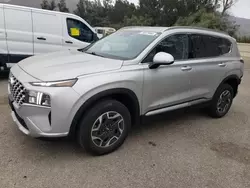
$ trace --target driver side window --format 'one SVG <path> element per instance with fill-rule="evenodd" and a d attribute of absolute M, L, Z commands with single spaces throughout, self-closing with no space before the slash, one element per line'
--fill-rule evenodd
<path fill-rule="evenodd" d="M 81 41 L 84 42 L 91 43 L 94 39 L 94 34 L 89 27 L 80 21 L 75 19 L 69 18 L 67 18 L 67 24 L 69 37 L 70 35 L 71 37 Z"/>
<path fill-rule="evenodd" d="M 147 63 L 152 62 L 155 55 L 160 52 L 165 52 L 171 54 L 174 58 L 176 60 L 183 60 L 188 59 L 189 51 L 188 44 L 189 46 L 189 40 L 188 35 L 184 34 L 177 34 L 168 37 L 161 41 L 148 55 L 144 60 L 143 63 Z"/>

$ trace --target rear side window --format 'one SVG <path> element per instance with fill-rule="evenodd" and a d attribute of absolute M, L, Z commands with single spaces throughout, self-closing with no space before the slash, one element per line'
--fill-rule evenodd
<path fill-rule="evenodd" d="M 94 34 L 89 27 L 80 21 L 75 19 L 69 18 L 67 18 L 67 22 L 68 34 L 72 37 L 83 42 L 87 42 L 89 43 L 93 41 L 94 39 Z"/>
<path fill-rule="evenodd" d="M 219 48 L 222 55 L 230 52 L 232 45 L 232 43 L 226 39 L 224 39 L 222 38 L 219 45 Z"/>
<path fill-rule="evenodd" d="M 207 57 L 207 52 L 206 52 L 207 50 L 205 45 L 205 41 L 203 39 L 202 35 L 192 35 L 190 36 L 191 40 L 191 53 L 189 58 L 200 58 Z"/>
<path fill-rule="evenodd" d="M 223 55 L 230 52 L 232 43 L 226 39 L 218 37 L 211 36 L 207 35 L 194 34 L 190 36 L 191 42 L 191 49 L 190 58 L 202 58 L 215 57 Z"/>

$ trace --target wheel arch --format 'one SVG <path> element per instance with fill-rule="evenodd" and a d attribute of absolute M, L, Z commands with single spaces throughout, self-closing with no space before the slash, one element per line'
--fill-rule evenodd
<path fill-rule="evenodd" d="M 224 79 L 223 80 L 219 86 L 219 87 L 223 84 L 229 84 L 231 87 L 232 85 L 232 87 L 234 91 L 234 98 L 237 94 L 238 90 L 238 86 L 241 82 L 241 78 L 238 77 L 240 76 L 235 75 L 231 75 L 229 76 L 228 76 Z"/>
<path fill-rule="evenodd" d="M 80 107 L 75 114 L 73 119 L 71 123 L 69 134 L 70 136 L 74 136 L 76 134 L 80 120 L 84 115 L 87 109 L 89 108 L 101 100 L 109 99 L 113 99 L 117 100 L 125 105 L 129 110 L 131 115 L 133 125 L 139 122 L 140 112 L 140 106 L 138 98 L 134 92 L 132 90 L 124 88 L 114 88 L 116 89 L 112 89 L 106 90 L 96 94 L 83 103 Z"/>

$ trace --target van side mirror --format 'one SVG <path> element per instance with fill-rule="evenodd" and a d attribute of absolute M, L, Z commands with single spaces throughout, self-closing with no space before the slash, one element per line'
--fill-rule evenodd
<path fill-rule="evenodd" d="M 93 35 L 93 39 L 92 43 L 93 43 L 99 40 L 99 38 L 97 34 L 98 33 L 94 33 Z"/>
<path fill-rule="evenodd" d="M 150 65 L 149 63 L 149 68 L 151 69 L 155 69 L 162 65 L 170 65 L 174 63 L 174 58 L 171 54 L 163 52 L 160 52 L 158 53 L 154 56 L 153 61 Z"/>

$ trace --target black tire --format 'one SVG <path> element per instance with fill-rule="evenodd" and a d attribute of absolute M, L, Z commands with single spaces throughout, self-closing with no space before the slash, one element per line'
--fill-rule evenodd
<path fill-rule="evenodd" d="M 85 148 L 86 151 L 94 155 L 102 155 L 110 153 L 119 148 L 124 142 L 128 135 L 129 131 L 131 127 L 131 117 L 130 113 L 126 107 L 126 106 L 119 102 L 115 100 L 103 100 L 92 107 L 84 116 L 79 125 L 80 126 L 78 130 L 78 141 L 81 147 Z M 97 144 L 92 139 L 92 128 L 95 126 L 94 123 L 99 120 L 97 119 L 101 116 L 108 112 L 115 112 L 119 114 L 123 119 L 123 133 L 117 133 L 121 135 L 120 136 L 118 140 L 117 140 L 111 145 L 107 147 L 103 146 L 97 146 Z M 112 129 L 108 130 L 105 129 L 105 125 L 104 122 L 102 127 L 104 127 L 105 131 L 112 131 Z M 99 131 L 102 128 L 99 128 L 98 133 L 100 132 L 104 135 L 103 130 Z M 110 121 L 109 119 L 108 117 L 108 121 Z M 115 127 L 113 130 L 114 131 Z M 114 133 L 109 133 L 112 134 Z"/>
<path fill-rule="evenodd" d="M 209 115 L 214 118 L 221 118 L 225 116 L 227 114 L 231 107 L 233 100 L 234 92 L 232 87 L 228 84 L 222 84 L 217 90 L 211 102 L 211 104 L 208 108 Z M 230 103 L 229 101 L 228 103 L 228 107 L 223 111 L 219 111 L 218 106 L 219 101 L 222 94 L 227 91 L 231 92 L 230 93 L 230 97 L 228 95 L 228 98 L 230 98 Z"/>

